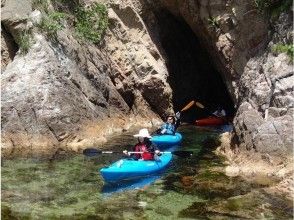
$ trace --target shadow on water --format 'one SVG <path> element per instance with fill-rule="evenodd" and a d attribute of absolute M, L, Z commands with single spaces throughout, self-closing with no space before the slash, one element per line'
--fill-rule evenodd
<path fill-rule="evenodd" d="M 263 189 L 274 183 L 270 181 L 254 182 L 248 182 L 238 177 L 227 177 L 224 173 L 224 162 L 223 158 L 216 156 L 213 151 L 218 143 L 217 137 L 219 130 L 200 129 L 190 126 L 183 126 L 179 129 L 184 138 L 182 145 L 172 150 L 191 150 L 195 153 L 189 158 L 174 157 L 170 167 L 162 174 L 148 177 L 130 182 L 122 182 L 116 185 L 105 184 L 99 173 L 100 169 L 121 158 L 123 155 L 100 155 L 94 158 L 86 158 L 81 155 L 75 155 L 68 157 L 61 157 L 51 161 L 31 159 L 6 160 L 2 167 L 1 194 L 2 198 L 1 215 L 2 219 L 153 219 L 254 219 L 258 218 L 281 219 L 290 219 L 293 215 L 291 202 L 268 193 Z M 136 142 L 131 133 L 126 133 L 116 137 L 102 147 L 115 151 L 129 149 Z"/>

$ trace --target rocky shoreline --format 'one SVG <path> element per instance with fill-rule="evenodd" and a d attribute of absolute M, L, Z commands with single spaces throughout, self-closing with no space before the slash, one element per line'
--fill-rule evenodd
<path fill-rule="evenodd" d="M 200 77 L 209 73 L 188 68 L 183 72 L 170 71 L 167 64 L 174 61 L 178 70 L 187 65 L 199 65 L 204 60 L 198 60 L 175 38 L 160 39 L 160 33 L 170 36 L 183 35 L 177 28 L 170 30 L 159 23 L 165 19 L 167 24 L 177 19 L 188 26 L 193 35 L 209 55 L 211 63 L 218 71 L 226 88 L 234 103 L 234 134 L 231 138 L 237 146 L 233 150 L 222 148 L 233 164 L 227 169 L 239 173 L 259 173 L 259 169 L 252 171 L 253 163 L 260 164 L 260 170 L 266 175 L 279 176 L 288 175 L 288 169 L 293 151 L 293 64 L 291 58 L 293 44 L 293 9 L 282 2 L 270 1 L 278 12 L 274 19 L 268 16 L 268 9 L 247 1 L 186 1 L 165 0 L 157 1 L 121 0 L 115 1 L 111 0 L 103 1 L 107 10 L 109 25 L 103 40 L 96 44 L 76 37 L 75 29 L 72 25 L 77 18 L 70 5 L 54 5 L 54 1 L 49 1 L 49 5 L 34 6 L 31 1 L 25 0 L 20 4 L 15 0 L 1 2 L 3 31 L 1 30 L 2 73 L 1 92 L 1 138 L 2 156 L 31 155 L 40 152 L 48 152 L 53 153 L 60 149 L 76 151 L 93 144 L 106 142 L 105 136 L 114 132 L 119 132 L 137 123 L 152 126 L 151 120 L 161 121 L 166 115 L 174 112 L 175 102 L 187 102 L 180 99 L 184 96 L 193 99 L 202 95 L 207 103 L 211 103 L 208 86 L 211 82 Z M 180 55 L 185 55 L 182 61 L 179 56 L 171 60 L 162 45 L 171 40 L 178 42 L 178 47 L 171 45 L 171 55 L 182 51 Z M 55 25 L 57 29 L 54 37 L 50 37 L 44 27 L 40 29 L 40 22 L 50 20 L 49 25 Z M 172 88 L 172 79 L 176 74 L 181 81 L 176 88 Z M 84 10 L 93 1 L 80 1 L 79 9 Z M 27 53 L 23 53 L 23 44 L 18 40 L 28 38 Z M 51 20 L 58 17 L 64 14 L 70 19 Z M 289 50 L 280 52 L 273 49 L 278 46 Z M 174 101 L 176 90 L 181 92 Z M 168 13 L 170 20 L 161 16 Z M 183 36 L 182 41 L 186 41 L 189 36 Z M 192 62 L 185 62 L 190 55 Z"/>
<path fill-rule="evenodd" d="M 83 126 L 80 125 L 75 135 L 70 135 L 70 133 L 65 133 L 62 135 L 68 138 L 59 139 L 59 143 L 52 144 L 49 137 L 48 141 L 45 136 L 32 140 L 25 137 L 27 133 L 11 133 L 14 138 L 8 139 L 9 135 L 2 137 L 2 141 L 6 141 L 6 145 L 3 145 L 1 149 L 1 157 L 7 159 L 12 159 L 24 157 L 25 158 L 35 157 L 44 158 L 52 158 L 66 152 L 67 154 L 81 152 L 86 148 L 98 146 L 102 146 L 106 143 L 113 137 L 127 131 L 132 131 L 137 132 L 138 129 L 143 127 L 150 128 L 154 126 L 158 126 L 163 122 L 157 118 L 147 118 L 135 116 L 128 118 L 123 117 L 106 119 L 99 123 L 93 123 L 95 122 L 88 123 Z M 29 146 L 32 141 L 35 148 L 33 146 L 25 148 L 22 146 Z M 27 139 L 27 143 L 23 141 Z"/>
<path fill-rule="evenodd" d="M 280 196 L 292 201 L 293 201 L 294 189 L 294 178 L 293 155 L 291 154 L 287 156 L 271 156 L 268 154 L 258 152 L 246 151 L 241 151 L 236 148 L 232 150 L 231 143 L 231 133 L 227 132 L 228 133 L 223 133 L 220 137 L 221 145 L 215 150 L 216 154 L 225 157 L 227 166 L 226 165 L 225 171 L 226 175 L 231 177 L 240 176 L 249 181 L 254 181 L 258 182 L 267 179 L 271 180 L 276 184 L 264 189 L 269 193 L 276 196 Z"/>

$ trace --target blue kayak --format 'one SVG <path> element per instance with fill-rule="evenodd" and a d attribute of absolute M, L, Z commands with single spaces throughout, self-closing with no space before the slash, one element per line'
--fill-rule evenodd
<path fill-rule="evenodd" d="M 100 172 L 106 183 L 107 182 L 115 182 L 123 180 L 128 180 L 135 179 L 156 173 L 167 167 L 167 166 L 172 159 L 172 154 L 170 153 L 164 153 L 156 160 L 147 161 L 141 160 L 126 159 L 122 159 L 112 164 L 108 167 L 103 167 L 105 168 L 100 169 Z"/>
<path fill-rule="evenodd" d="M 180 133 L 176 132 L 175 135 L 166 135 L 168 134 L 162 135 L 158 135 L 152 136 L 151 140 L 152 142 L 153 143 L 159 147 L 161 146 L 164 147 L 168 146 L 172 146 L 180 144 L 180 143 L 182 139 L 182 135 Z"/>

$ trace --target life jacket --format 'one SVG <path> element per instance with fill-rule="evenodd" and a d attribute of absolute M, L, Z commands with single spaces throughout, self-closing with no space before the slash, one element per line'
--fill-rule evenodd
<path fill-rule="evenodd" d="M 142 159 L 145 160 L 154 160 L 154 154 L 149 152 L 144 152 L 142 155 Z"/>
<path fill-rule="evenodd" d="M 174 124 L 164 123 L 161 128 L 161 130 L 166 129 L 165 135 L 166 134 L 174 135 L 175 131 L 175 125 Z"/>
<path fill-rule="evenodd" d="M 137 152 L 145 152 L 142 154 L 136 154 L 136 153 L 134 154 L 137 159 L 149 160 L 153 160 L 154 158 L 154 153 L 148 152 L 148 147 L 144 144 L 140 144 L 140 143 L 136 145 L 135 146 L 134 151 Z"/>

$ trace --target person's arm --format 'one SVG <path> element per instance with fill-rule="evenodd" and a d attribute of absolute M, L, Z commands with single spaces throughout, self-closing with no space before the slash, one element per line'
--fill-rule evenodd
<path fill-rule="evenodd" d="M 134 154 L 128 154 L 130 153 L 126 150 L 124 150 L 123 153 L 124 154 L 128 156 L 132 156 Z M 135 146 L 133 146 L 132 149 L 132 151 L 135 151 Z"/>
<path fill-rule="evenodd" d="M 136 152 L 138 150 L 136 148 L 137 144 L 133 146 L 132 149 L 133 152 Z M 128 155 L 130 156 L 135 156 L 135 154 L 133 153 L 131 154 Z"/>
<path fill-rule="evenodd" d="M 161 127 L 161 131 L 160 132 L 161 134 L 165 134 L 167 130 L 166 127 L 166 123 L 164 123 Z"/>
<path fill-rule="evenodd" d="M 176 121 L 174 127 L 174 133 L 175 133 L 180 124 L 181 120 L 180 122 L 180 114 L 181 116 L 180 112 L 177 112 L 176 115 L 175 119 L 176 117 Z"/>
<path fill-rule="evenodd" d="M 218 112 L 216 111 L 211 114 L 218 117 L 219 117 L 218 114 Z"/>
<path fill-rule="evenodd" d="M 166 128 L 165 134 L 172 135 L 174 135 L 175 131 L 175 127 L 173 124 L 171 128 L 170 126 L 167 130 Z"/>
<path fill-rule="evenodd" d="M 175 124 L 174 127 L 175 128 L 174 131 L 175 133 L 180 124 L 180 119 L 178 119 Z"/>
<path fill-rule="evenodd" d="M 148 151 L 157 155 L 161 155 L 160 151 L 158 147 L 152 143 L 150 146 Z"/>

